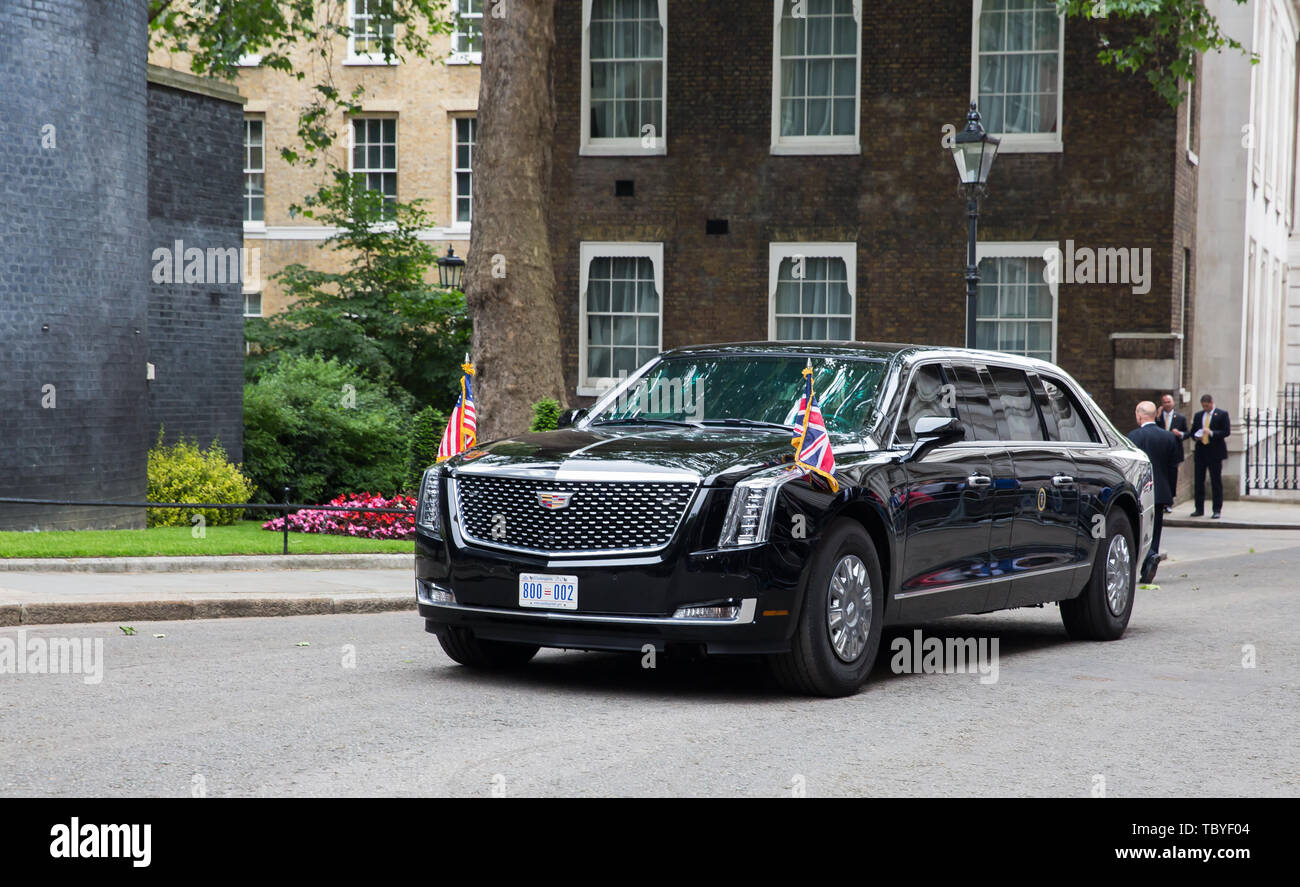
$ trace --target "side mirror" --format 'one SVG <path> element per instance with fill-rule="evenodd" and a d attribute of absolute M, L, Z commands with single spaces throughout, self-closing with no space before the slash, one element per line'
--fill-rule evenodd
<path fill-rule="evenodd" d="M 927 451 L 935 447 L 963 440 L 965 436 L 965 431 L 959 419 L 954 417 L 931 416 L 919 418 L 913 426 L 914 442 L 911 449 L 902 461 L 906 462 L 918 459 Z"/>
<path fill-rule="evenodd" d="M 561 428 L 570 427 L 587 415 L 588 411 L 586 408 L 577 408 L 564 411 L 558 418 L 556 427 Z"/>

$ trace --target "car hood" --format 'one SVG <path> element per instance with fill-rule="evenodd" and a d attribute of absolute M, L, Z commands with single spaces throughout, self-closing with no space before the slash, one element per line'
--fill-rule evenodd
<path fill-rule="evenodd" d="M 726 476 L 728 482 L 761 468 L 778 464 L 793 455 L 790 436 L 776 431 L 741 429 L 646 428 L 607 430 L 568 429 L 519 435 L 478 446 L 454 459 L 449 466 L 458 473 L 487 473 L 520 474 L 558 480 L 596 479 L 596 475 L 620 474 L 630 479 L 692 479 L 711 485 Z M 864 446 L 847 437 L 834 442 L 835 451 L 862 451 Z"/>

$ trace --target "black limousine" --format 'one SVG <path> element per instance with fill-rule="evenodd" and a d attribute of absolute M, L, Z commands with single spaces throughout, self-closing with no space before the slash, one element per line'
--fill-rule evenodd
<path fill-rule="evenodd" d="M 1131 619 L 1137 567 L 1150 544 L 1154 510 L 1150 464 L 1069 375 L 1051 363 L 993 352 L 890 344 L 761 342 L 679 348 L 659 355 L 586 410 L 571 411 L 560 429 L 485 443 L 425 471 L 417 514 L 416 579 L 418 611 L 451 659 L 470 667 L 499 668 L 524 664 L 541 648 L 764 655 L 783 687 L 822 696 L 852 694 L 864 683 L 876 659 L 883 625 L 1056 602 L 1071 638 L 1118 640 Z M 792 431 L 808 365 L 833 450 L 839 490 L 793 465 Z"/>

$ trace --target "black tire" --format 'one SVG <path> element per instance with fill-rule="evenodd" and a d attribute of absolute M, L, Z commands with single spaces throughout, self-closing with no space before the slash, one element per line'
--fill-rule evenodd
<path fill-rule="evenodd" d="M 849 519 L 832 523 L 825 534 L 817 556 L 807 567 L 800 615 L 789 652 L 768 657 L 769 666 L 778 683 L 788 691 L 801 694 L 834 697 L 856 693 L 868 677 L 875 662 L 881 638 L 885 601 L 881 569 L 874 544 L 860 524 Z M 847 663 L 837 654 L 830 635 L 828 609 L 832 577 L 843 560 L 855 556 L 865 568 L 870 587 L 870 625 L 865 627 L 865 639 L 856 655 Z"/>
<path fill-rule="evenodd" d="M 1137 566 L 1135 536 L 1127 515 L 1116 507 L 1107 517 L 1106 525 L 1108 533 L 1095 555 L 1092 571 L 1087 584 L 1078 597 L 1060 602 L 1060 613 L 1067 633 L 1072 639 L 1111 641 L 1122 637 L 1130 619 L 1136 587 L 1136 572 Z M 1118 613 L 1113 611 L 1107 595 L 1107 558 L 1114 541 L 1121 536 L 1129 551 L 1128 586 L 1127 597 Z"/>
<path fill-rule="evenodd" d="M 539 646 L 517 643 L 479 639 L 472 631 L 456 626 L 444 626 L 438 632 L 437 637 L 443 649 L 450 658 L 464 666 L 488 670 L 502 670 L 522 666 L 532 659 L 539 650 Z"/>

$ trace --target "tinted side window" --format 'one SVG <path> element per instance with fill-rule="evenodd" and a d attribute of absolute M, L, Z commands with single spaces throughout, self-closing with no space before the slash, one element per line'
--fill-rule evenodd
<path fill-rule="evenodd" d="M 919 419 L 932 416 L 951 417 L 955 415 L 953 391 L 946 383 L 939 364 L 928 364 L 919 367 L 913 372 L 896 429 L 896 441 L 910 445 L 915 440 L 911 429 Z"/>
<path fill-rule="evenodd" d="M 956 365 L 951 368 L 955 376 L 958 413 L 966 432 L 966 440 L 989 441 L 999 440 L 995 417 L 985 388 L 977 370 L 971 365 Z"/>
<path fill-rule="evenodd" d="M 1063 383 L 1045 376 L 1040 378 L 1046 391 L 1049 405 L 1055 416 L 1057 429 L 1057 439 L 1063 442 L 1096 442 L 1096 437 L 1086 415 L 1071 392 Z"/>
<path fill-rule="evenodd" d="M 1037 408 L 1033 401 L 1026 376 L 1022 370 L 989 365 L 988 370 L 995 383 L 1002 406 L 1005 420 L 1004 439 L 1008 441 L 1040 441 L 1045 440 Z"/>

